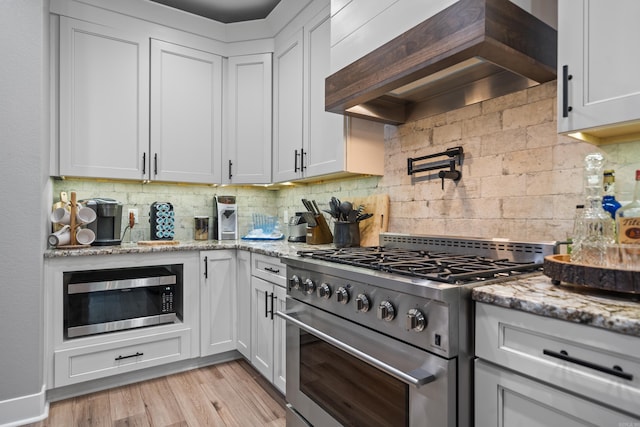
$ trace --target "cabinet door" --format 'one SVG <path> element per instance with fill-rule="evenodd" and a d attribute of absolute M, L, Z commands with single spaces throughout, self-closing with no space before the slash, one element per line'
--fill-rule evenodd
<path fill-rule="evenodd" d="M 251 277 L 251 284 L 252 293 L 251 300 L 251 320 L 252 324 L 251 333 L 251 361 L 253 366 L 265 377 L 272 382 L 273 380 L 273 369 L 274 321 L 275 315 L 272 315 L 274 291 L 274 285 L 261 279 L 256 277 Z"/>
<path fill-rule="evenodd" d="M 135 33 L 118 30 L 87 22 L 60 17 L 60 122 L 59 171 L 60 175 L 128 179 L 142 179 L 145 174 L 143 157 L 148 149 L 149 139 L 149 107 L 147 102 L 149 94 L 149 43 L 147 38 Z"/>
<path fill-rule="evenodd" d="M 222 97 L 222 57 L 213 54 L 157 40 L 151 40 L 151 133 L 150 176 L 151 180 L 208 183 L 221 183 Z"/>
<path fill-rule="evenodd" d="M 200 307 L 201 317 L 201 356 L 205 356 L 236 349 L 236 341 L 235 325 L 236 315 L 235 311 L 236 303 L 236 262 L 235 251 L 231 250 L 215 250 L 200 253 L 202 270 Z"/>
<path fill-rule="evenodd" d="M 237 282 L 236 327 L 237 331 L 236 348 L 243 356 L 249 360 L 251 359 L 251 309 L 251 253 L 243 250 L 238 250 L 236 254 L 237 264 Z"/>
<path fill-rule="evenodd" d="M 305 168 L 304 173 L 307 177 L 323 175 L 344 170 L 345 164 L 345 142 L 343 120 L 343 116 L 325 111 L 325 79 L 330 73 L 330 23 L 329 8 L 327 7 L 304 27 L 304 87 L 305 111 L 303 128 L 304 134 L 303 143 L 305 152 L 303 162 Z"/>
<path fill-rule="evenodd" d="M 273 181 L 278 182 L 287 181 L 301 177 L 301 155 L 303 132 L 303 46 L 302 31 L 298 31 L 291 39 L 281 43 L 277 43 L 273 58 L 274 64 L 274 72 L 273 83 L 274 87 L 273 100 Z"/>
<path fill-rule="evenodd" d="M 286 393 L 286 322 L 281 318 L 274 315 L 274 336 L 273 381 L 274 385 L 284 394 Z M 286 311 L 286 288 L 278 286 L 274 286 L 274 310 L 283 312 Z"/>
<path fill-rule="evenodd" d="M 245 184 L 271 183 L 272 121 L 272 73 L 271 54 L 257 54 L 229 58 L 228 62 L 227 107 L 225 108 L 227 131 L 223 148 L 225 162 L 223 166 L 223 181 L 228 183 Z"/>
<path fill-rule="evenodd" d="M 637 24 L 637 18 L 640 14 L 640 2 L 633 0 L 621 0 L 613 2 L 602 0 L 563 0 L 558 3 L 559 24 L 558 45 L 558 132 L 575 131 L 640 119 L 640 56 L 630 49 L 630 41 L 640 40 L 640 28 Z M 568 112 L 563 111 L 564 93 L 565 88 L 568 92 L 567 104 L 572 110 Z M 563 69 L 565 65 L 572 80 L 563 81 Z"/>
<path fill-rule="evenodd" d="M 564 426 L 579 427 L 589 425 L 636 425 L 640 419 L 618 412 L 547 385 L 478 359 L 475 362 L 475 426 L 498 427 L 524 426 L 533 427 Z"/>

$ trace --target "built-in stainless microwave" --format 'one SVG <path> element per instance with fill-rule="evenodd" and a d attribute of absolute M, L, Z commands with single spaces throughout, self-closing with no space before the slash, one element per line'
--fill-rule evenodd
<path fill-rule="evenodd" d="M 174 323 L 182 320 L 182 265 L 165 265 L 131 268 L 68 272 L 64 272 L 64 305 L 63 310 L 65 338 L 72 338 L 168 323 Z"/>

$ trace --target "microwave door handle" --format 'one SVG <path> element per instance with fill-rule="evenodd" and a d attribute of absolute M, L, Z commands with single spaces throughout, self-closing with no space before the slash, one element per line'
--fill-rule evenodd
<path fill-rule="evenodd" d="M 398 369 L 355 348 L 347 344 L 328 335 L 321 331 L 306 324 L 284 312 L 277 311 L 276 315 L 305 331 L 331 344 L 343 351 L 375 367 L 397 379 L 407 384 L 418 388 L 423 385 L 430 383 L 436 379 L 434 375 L 422 369 L 416 369 L 408 373 Z"/>

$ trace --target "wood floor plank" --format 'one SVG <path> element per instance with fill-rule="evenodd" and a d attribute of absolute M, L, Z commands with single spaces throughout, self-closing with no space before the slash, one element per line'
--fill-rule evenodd
<path fill-rule="evenodd" d="M 74 398 L 73 413 L 73 425 L 87 427 L 111 427 L 112 423 L 111 421 L 109 395 L 109 391 L 101 391 L 79 398 Z"/>
<path fill-rule="evenodd" d="M 144 382 L 140 384 L 140 391 L 146 407 L 146 413 L 151 425 L 156 426 L 167 426 L 185 422 L 184 417 L 177 402 L 175 397 L 170 388 L 166 377 L 162 377 Z"/>
<path fill-rule="evenodd" d="M 109 396 L 111 411 L 111 419 L 115 422 L 124 419 L 134 419 L 141 415 L 146 417 L 145 408 L 145 404 L 141 396 L 139 384 L 133 384 L 119 387 L 109 390 Z"/>
<path fill-rule="evenodd" d="M 37 423 L 29 424 L 23 427 L 74 427 L 97 426 L 130 427 L 197 427 L 201 426 L 248 427 L 285 427 L 285 404 L 282 395 L 244 359 L 214 365 L 164 377 L 51 403 L 48 418 Z"/>
<path fill-rule="evenodd" d="M 197 373 L 190 371 L 168 377 L 167 380 L 180 407 L 185 420 L 189 425 L 196 426 L 225 426 L 224 422 L 218 413 L 213 403 L 207 397 L 203 389 Z"/>

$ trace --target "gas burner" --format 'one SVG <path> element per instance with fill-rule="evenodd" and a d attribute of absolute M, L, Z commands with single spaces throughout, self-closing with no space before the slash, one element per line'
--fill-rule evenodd
<path fill-rule="evenodd" d="M 315 259 L 366 268 L 374 270 L 454 284 L 460 284 L 535 271 L 540 268 L 539 263 L 531 262 L 517 262 L 506 259 L 494 259 L 477 255 L 457 254 L 439 251 L 417 250 L 398 248 L 387 248 L 379 246 L 373 247 L 349 248 L 299 251 L 298 255 Z"/>

